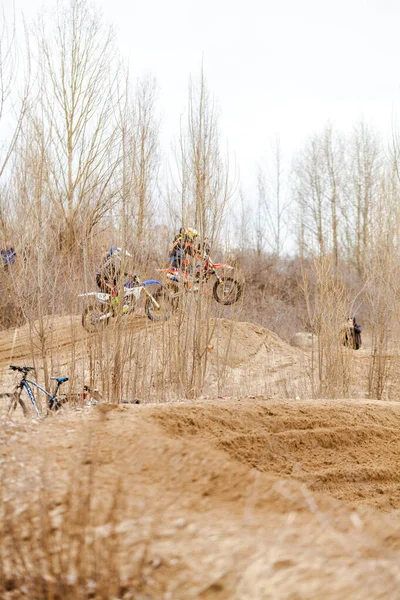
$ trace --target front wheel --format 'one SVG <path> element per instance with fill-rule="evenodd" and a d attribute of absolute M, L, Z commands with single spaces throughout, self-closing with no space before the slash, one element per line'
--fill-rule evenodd
<path fill-rule="evenodd" d="M 151 296 L 153 297 L 148 297 L 145 304 L 145 311 L 149 319 L 153 321 L 166 321 L 171 315 L 174 309 L 174 305 L 171 299 L 170 295 L 166 289 L 160 289 Z M 153 298 L 157 302 L 158 306 L 154 303 Z"/>
<path fill-rule="evenodd" d="M 26 418 L 28 415 L 28 411 L 25 402 L 22 400 L 20 391 L 18 390 L 17 390 L 12 393 L 8 408 L 8 415 L 10 415 L 16 408 L 19 403 L 21 407 L 24 415 Z"/>
<path fill-rule="evenodd" d="M 97 331 L 101 327 L 107 325 L 109 320 L 109 316 L 103 311 L 101 305 L 89 305 L 84 311 L 82 317 L 82 325 L 88 332 L 92 332 Z"/>
<path fill-rule="evenodd" d="M 221 304 L 226 305 L 231 305 L 237 302 L 242 295 L 243 287 L 241 283 L 234 279 L 230 277 L 220 277 L 215 283 L 213 289 L 213 295 L 216 301 Z"/>

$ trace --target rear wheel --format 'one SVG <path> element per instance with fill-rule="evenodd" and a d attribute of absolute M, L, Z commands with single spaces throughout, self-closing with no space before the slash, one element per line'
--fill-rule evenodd
<path fill-rule="evenodd" d="M 145 304 L 145 311 L 149 319 L 153 321 L 166 321 L 171 315 L 174 309 L 173 301 L 169 292 L 165 289 L 160 289 L 152 295 L 158 306 L 153 302 L 152 298 L 148 297 Z"/>
<path fill-rule="evenodd" d="M 101 305 L 89 305 L 84 311 L 82 318 L 82 326 L 89 332 L 93 332 L 98 330 L 102 327 L 106 326 L 109 320 Z"/>
<path fill-rule="evenodd" d="M 68 400 L 67 396 L 63 394 L 63 396 L 52 397 L 52 398 L 48 400 L 48 407 L 49 411 L 54 412 L 58 411 L 62 408 L 62 404 L 67 402 Z"/>
<path fill-rule="evenodd" d="M 220 277 L 215 283 L 213 289 L 213 294 L 216 301 L 221 304 L 226 305 L 231 305 L 237 302 L 242 295 L 243 287 L 241 283 L 234 279 L 230 277 Z"/>

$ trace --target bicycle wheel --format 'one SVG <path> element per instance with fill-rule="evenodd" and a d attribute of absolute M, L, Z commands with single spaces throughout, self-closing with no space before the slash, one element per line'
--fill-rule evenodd
<path fill-rule="evenodd" d="M 234 279 L 230 277 L 220 277 L 215 283 L 213 289 L 213 294 L 216 301 L 221 304 L 226 305 L 231 305 L 237 302 L 242 295 L 243 287 L 241 283 Z"/>
<path fill-rule="evenodd" d="M 33 396 L 33 399 L 28 396 L 28 399 L 23 400 L 21 397 L 21 392 L 17 389 L 13 394 L 10 401 L 8 411 L 9 415 L 18 408 L 19 404 L 21 408 L 25 417 L 36 418 L 41 418 L 41 407 Z"/>
<path fill-rule="evenodd" d="M 145 311 L 149 319 L 153 321 L 166 321 L 171 315 L 174 309 L 173 302 L 170 295 L 168 291 L 164 289 L 160 289 L 152 296 L 159 306 L 157 307 L 152 298 L 148 297 L 145 304 Z"/>
<path fill-rule="evenodd" d="M 109 318 L 103 310 L 101 305 L 89 305 L 84 311 L 82 317 L 82 326 L 89 332 L 94 332 L 107 325 Z"/>
<path fill-rule="evenodd" d="M 62 408 L 62 404 L 65 404 L 68 400 L 68 399 L 67 395 L 61 395 L 63 396 L 59 396 L 53 397 L 48 399 L 48 407 L 49 411 L 54 412 L 56 412 Z"/>
<path fill-rule="evenodd" d="M 28 411 L 24 402 L 21 398 L 21 393 L 19 389 L 13 392 L 10 399 L 7 412 L 8 415 L 15 411 L 19 404 L 21 406 L 24 416 L 28 416 Z"/>

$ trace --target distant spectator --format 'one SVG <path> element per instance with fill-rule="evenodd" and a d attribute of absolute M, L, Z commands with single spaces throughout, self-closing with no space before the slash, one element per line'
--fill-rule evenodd
<path fill-rule="evenodd" d="M 350 317 L 344 325 L 342 332 L 342 341 L 344 346 L 357 350 L 361 347 L 362 343 L 361 336 L 361 327 L 356 321 L 356 317 Z"/>
<path fill-rule="evenodd" d="M 8 271 L 9 265 L 16 263 L 15 262 L 16 256 L 16 252 L 12 246 L 11 241 L 7 240 L 5 244 L 5 248 L 1 250 L 1 257 L 4 269 Z"/>

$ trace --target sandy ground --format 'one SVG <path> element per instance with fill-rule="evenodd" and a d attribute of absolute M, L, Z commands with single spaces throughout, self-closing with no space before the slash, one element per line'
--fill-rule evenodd
<path fill-rule="evenodd" d="M 306 351 L 294 347 L 280 339 L 277 335 L 255 324 L 221 318 L 211 320 L 207 359 L 207 373 L 204 396 L 222 395 L 233 396 L 253 395 L 307 397 L 310 391 L 309 366 L 309 356 Z M 90 384 L 89 372 L 99 353 L 114 347 L 116 332 L 113 321 L 100 336 L 89 334 L 81 327 L 81 315 L 45 318 L 42 330 L 37 322 L 17 329 L 0 332 L 0 392 L 10 392 L 17 378 L 8 368 L 10 364 L 36 366 L 36 378 L 43 383 L 42 354 L 46 353 L 50 374 L 57 376 L 71 376 L 71 366 L 75 367 L 71 392 L 80 392 L 84 384 Z M 166 370 L 174 368 L 167 363 L 171 353 L 170 340 L 175 339 L 177 322 L 172 320 L 164 325 L 154 324 L 141 314 L 124 318 L 124 341 L 131 360 L 123 366 L 145 383 L 141 401 L 148 402 L 153 383 L 164 379 Z M 101 368 L 98 367 L 94 385 L 102 391 Z M 176 399 L 176 395 L 169 399 Z"/>
<path fill-rule="evenodd" d="M 268 331 L 250 324 L 231 325 L 221 320 L 210 358 L 211 381 L 222 355 L 228 358 L 227 389 L 235 390 L 235 397 L 213 397 L 162 404 L 90 406 L 79 410 L 68 409 L 40 421 L 24 420 L 17 411 L 11 419 L 1 416 L 0 436 L 3 499 L 18 504 L 18 519 L 32 511 L 32 501 L 45 492 L 42 509 L 50 515 L 52 532 L 77 525 L 71 515 L 71 497 L 86 497 L 91 521 L 86 533 L 98 541 L 108 562 L 116 561 L 126 590 L 117 597 L 142 600 L 231 599 L 237 600 L 280 599 L 400 599 L 400 403 L 384 401 L 283 399 L 277 395 L 281 379 L 298 390 L 303 384 L 304 352 L 290 346 Z M 5 376 L 8 361 L 28 357 L 32 342 L 29 332 L 22 330 L 0 334 L 0 366 Z M 56 323 L 58 350 L 67 361 L 70 325 L 62 332 L 65 319 Z M 76 320 L 76 357 L 85 356 L 85 343 Z M 6 599 L 27 598 L 10 583 Z M 254 391 L 263 387 L 273 393 L 240 395 L 240 389 Z M 68 598 L 74 598 L 72 582 Z M 40 519 L 34 527 L 45 527 Z"/>
<path fill-rule="evenodd" d="M 146 542 L 146 560 L 141 572 L 141 597 L 185 599 L 194 598 L 238 599 L 400 598 L 400 528 L 399 443 L 400 405 L 387 403 L 314 401 L 283 402 L 259 398 L 141 406 L 97 407 L 63 413 L 39 423 L 7 422 L 2 426 L 2 458 L 15 465 L 9 493 L 19 493 L 19 512 L 23 511 L 36 487 L 47 481 L 47 504 L 54 521 L 66 519 L 67 493 L 90 472 L 90 494 L 94 532 L 105 544 L 112 530 L 118 534 L 118 543 L 113 547 L 128 581 L 140 543 Z M 112 518 L 106 518 L 116 497 L 120 506 Z"/>

